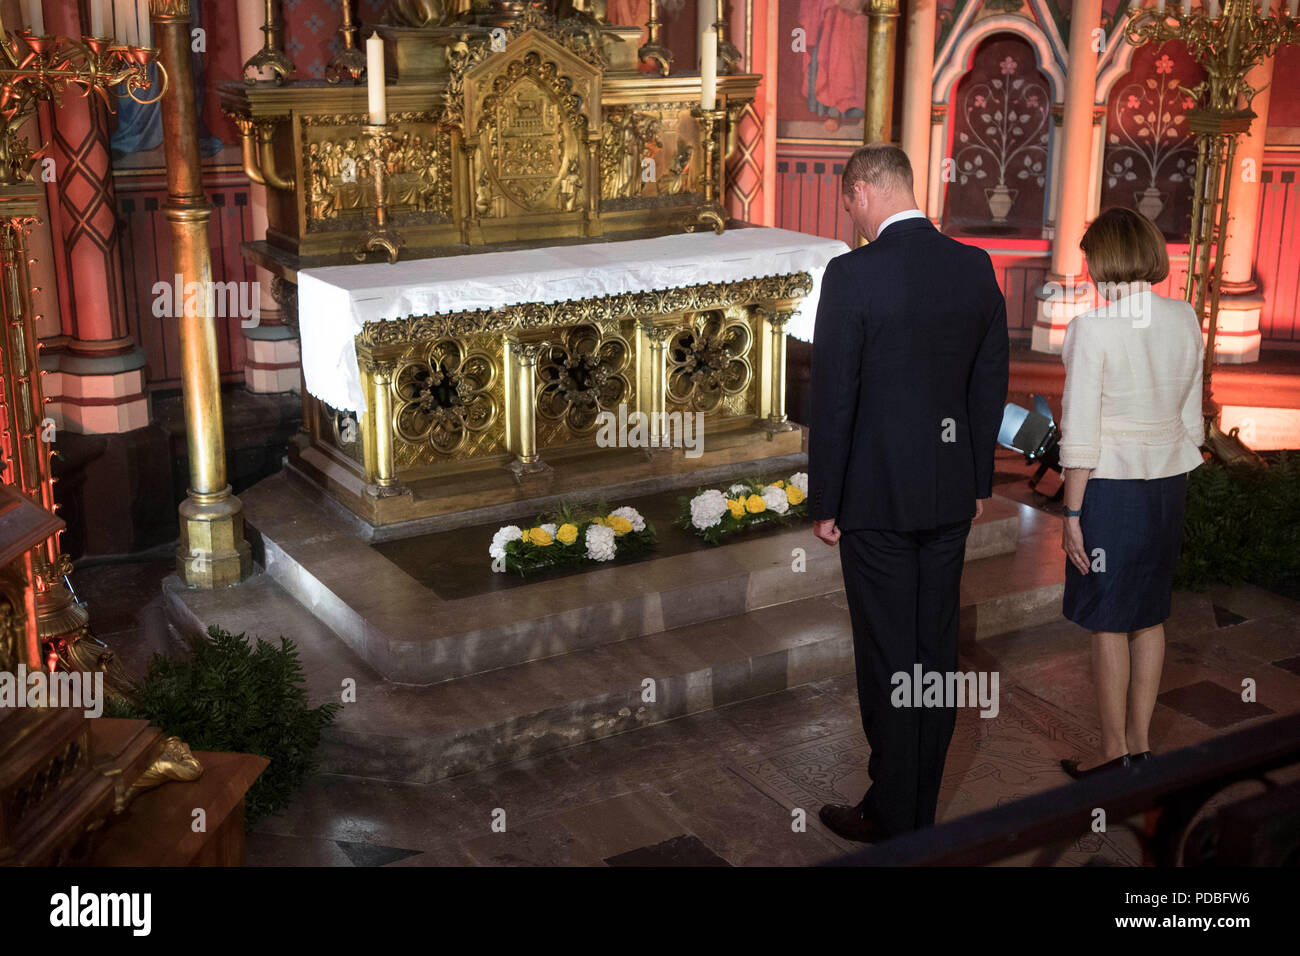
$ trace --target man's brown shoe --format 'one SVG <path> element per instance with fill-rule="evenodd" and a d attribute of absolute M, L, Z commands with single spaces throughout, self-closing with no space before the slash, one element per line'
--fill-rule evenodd
<path fill-rule="evenodd" d="M 874 843 L 883 841 L 886 837 L 874 822 L 864 817 L 859 807 L 843 805 L 823 805 L 819 812 L 819 818 L 826 827 L 841 838 L 857 842 Z"/>

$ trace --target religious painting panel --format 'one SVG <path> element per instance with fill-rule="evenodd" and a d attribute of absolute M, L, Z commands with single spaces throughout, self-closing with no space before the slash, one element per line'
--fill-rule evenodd
<path fill-rule="evenodd" d="M 777 96 L 778 136 L 784 138 L 861 140 L 865 98 L 868 17 L 864 14 L 862 0 L 802 0 L 780 4 L 779 21 Z"/>

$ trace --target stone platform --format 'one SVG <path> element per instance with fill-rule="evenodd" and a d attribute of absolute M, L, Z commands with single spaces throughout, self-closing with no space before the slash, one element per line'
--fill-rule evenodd
<path fill-rule="evenodd" d="M 625 489 L 607 500 L 638 507 L 659 531 L 660 548 L 648 558 L 596 570 L 524 580 L 488 572 L 487 544 L 496 527 L 521 516 L 501 513 L 481 525 L 437 530 L 395 542 L 367 543 L 348 514 L 324 504 L 319 492 L 287 472 L 264 481 L 243 496 L 262 572 L 236 589 L 214 592 L 188 591 L 172 578 L 164 588 L 169 617 L 183 631 L 215 625 L 268 638 L 290 636 L 300 648 L 313 700 L 337 700 L 344 680 L 357 682 L 357 702 L 346 704 L 325 740 L 324 771 L 419 784 L 578 744 L 852 671 L 852 649 L 837 552 L 816 541 L 806 521 L 709 549 L 670 523 L 679 489 Z M 1057 520 L 996 497 L 969 538 L 962 604 L 963 640 L 976 640 L 1057 618 L 1062 582 Z M 753 469 L 763 475 L 797 470 L 795 466 Z M 806 570 L 792 570 L 801 548 Z"/>

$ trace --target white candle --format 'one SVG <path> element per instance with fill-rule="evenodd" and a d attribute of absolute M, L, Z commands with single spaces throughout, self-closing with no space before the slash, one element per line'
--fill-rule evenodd
<path fill-rule="evenodd" d="M 1184 16 L 1189 16 L 1191 13 L 1192 5 L 1191 0 L 1182 0 L 1182 12 Z"/>
<path fill-rule="evenodd" d="M 717 75 L 717 34 L 715 30 L 710 28 L 701 35 L 701 74 L 702 86 L 700 102 L 701 109 L 710 111 L 716 109 Z"/>
<path fill-rule="evenodd" d="M 1157 0 L 1156 9 L 1158 13 L 1163 13 L 1165 9 L 1166 4 L 1166 0 Z"/>
<path fill-rule="evenodd" d="M 366 43 L 369 105 L 370 121 L 372 125 L 386 125 L 387 119 L 385 80 L 384 47 L 382 38 L 373 33 Z"/>
<path fill-rule="evenodd" d="M 1216 21 L 1220 16 L 1220 5 L 1218 0 L 1207 0 L 1207 4 L 1210 18 Z"/>
<path fill-rule="evenodd" d="M 40 36 L 45 34 L 45 27 L 43 17 L 43 11 L 42 0 L 27 0 L 28 26 L 31 33 Z"/>
<path fill-rule="evenodd" d="M 1288 5 L 1287 7 L 1288 15 L 1293 18 L 1300 16 L 1300 0 L 1288 0 Z"/>
<path fill-rule="evenodd" d="M 715 3 L 711 0 L 697 0 L 697 35 L 703 37 L 704 33 L 713 29 L 715 17 Z M 697 63 L 702 73 L 704 58 L 704 45 L 702 41 L 699 46 L 697 57 Z"/>
<path fill-rule="evenodd" d="M 101 38 L 105 36 L 104 27 L 104 12 L 102 0 L 91 0 L 90 5 L 90 36 L 97 38 Z"/>

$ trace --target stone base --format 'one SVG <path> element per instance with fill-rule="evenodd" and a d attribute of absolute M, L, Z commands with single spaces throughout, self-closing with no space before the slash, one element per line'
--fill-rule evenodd
<path fill-rule="evenodd" d="M 1065 333 L 1070 321 L 1076 316 L 1091 309 L 1093 305 L 1092 286 L 1076 284 L 1065 278 L 1049 276 L 1044 285 L 1037 290 L 1036 297 L 1039 302 L 1039 309 L 1031 334 L 1031 347 L 1033 351 L 1057 355 L 1062 351 Z"/>
<path fill-rule="evenodd" d="M 321 508 L 320 492 L 286 474 L 266 480 L 243 495 L 264 568 L 237 591 L 189 591 L 172 578 L 163 587 L 168 616 L 180 632 L 197 632 L 212 624 L 274 640 L 282 634 L 296 640 L 314 701 L 336 698 L 343 678 L 356 680 L 359 705 L 346 705 L 325 735 L 322 769 L 330 772 L 422 783 L 616 734 L 851 671 L 853 651 L 837 552 L 816 541 L 806 521 L 715 547 L 684 547 L 667 517 L 676 493 L 662 493 L 658 511 L 619 489 L 601 489 L 608 503 L 637 505 L 660 532 L 661 549 L 645 560 L 522 580 L 490 574 L 487 545 L 494 523 L 464 528 L 425 543 L 416 538 L 373 546 L 358 537 L 356 523 L 338 509 Z M 1051 518 L 995 497 L 970 533 L 962 599 L 963 640 L 977 640 L 1058 617 L 1063 568 L 1024 542 L 1045 540 L 1058 558 Z M 447 554 L 462 533 L 464 558 Z M 1021 519 L 1028 512 L 1034 536 L 1022 536 Z M 790 462 L 763 475 L 801 467 Z"/>
<path fill-rule="evenodd" d="M 249 575 L 252 565 L 250 547 L 244 536 L 244 526 L 241 502 L 227 488 L 224 496 L 200 496 L 192 494 L 178 508 L 181 532 L 180 543 L 176 553 L 177 573 L 188 586 L 208 589 L 234 586 Z"/>

